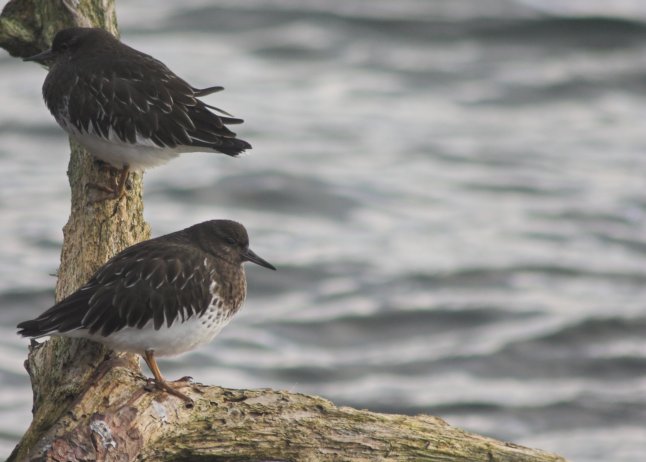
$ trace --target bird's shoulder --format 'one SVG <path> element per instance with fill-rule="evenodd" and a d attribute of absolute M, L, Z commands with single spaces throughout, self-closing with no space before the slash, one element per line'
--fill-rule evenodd
<path fill-rule="evenodd" d="M 216 287 L 214 270 L 209 264 L 208 255 L 195 247 L 182 242 L 165 242 L 161 245 L 153 240 L 134 246 L 119 254 L 102 266 L 86 285 L 77 292 L 86 310 L 81 324 L 92 333 L 97 332 L 104 336 L 127 326 L 141 328 L 152 319 L 155 330 L 161 328 L 165 324 L 170 327 L 177 319 L 183 320 L 203 313 L 212 301 Z"/>
<path fill-rule="evenodd" d="M 195 88 L 177 75 L 162 62 L 147 54 L 128 48 L 128 52 L 113 53 L 107 56 L 98 56 L 78 62 L 77 67 L 78 84 L 88 87 L 96 93 L 104 93 L 108 98 L 113 97 L 119 100 L 125 101 L 129 100 L 130 93 L 138 93 L 148 98 L 150 106 L 157 100 L 169 107 L 174 103 L 179 104 L 195 104 Z"/>
<path fill-rule="evenodd" d="M 196 97 L 196 90 L 185 81 L 177 76 L 161 62 L 145 54 L 139 54 L 139 59 L 118 55 L 108 61 L 102 59 L 100 65 L 94 65 L 90 62 L 84 63 L 85 69 L 68 78 L 76 84 L 69 90 L 66 100 L 69 121 L 81 132 L 89 131 L 109 140 L 111 129 L 120 140 L 135 144 L 139 137 L 150 140 L 159 146 L 174 147 L 178 145 L 190 144 L 191 139 L 188 133 L 196 128 L 189 114 L 194 108 L 204 106 Z"/>
<path fill-rule="evenodd" d="M 205 277 L 209 271 L 206 264 L 210 258 L 208 254 L 189 242 L 185 242 L 180 239 L 153 239 L 131 246 L 111 259 L 97 271 L 92 280 L 99 284 L 106 284 L 117 279 L 126 285 L 134 283 L 134 278 L 147 285 L 154 285 L 163 279 L 170 284 L 182 284 L 191 274 L 193 278 L 197 276 Z"/>

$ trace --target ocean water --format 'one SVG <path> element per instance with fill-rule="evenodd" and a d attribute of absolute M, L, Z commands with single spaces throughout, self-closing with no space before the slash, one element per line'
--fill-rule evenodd
<path fill-rule="evenodd" d="M 137 0 L 117 3 L 123 41 L 160 59 L 195 86 L 223 85 L 227 89 L 207 100 L 246 120 L 237 132 L 255 148 L 237 160 L 214 154 L 188 154 L 145 175 L 145 215 L 156 236 L 211 218 L 239 219 L 249 229 L 253 250 L 279 267 L 277 272 L 248 267 L 249 296 L 245 308 L 211 345 L 181 357 L 163 360 L 160 367 L 170 378 L 191 375 L 201 382 L 239 388 L 271 387 L 321 395 L 339 404 L 385 412 L 433 414 L 467 430 L 559 453 L 573 461 L 643 462 L 646 456 L 646 12 L 640 2 L 470 0 L 212 1 L 157 2 Z M 23 366 L 28 342 L 15 336 L 15 325 L 51 306 L 64 224 L 68 216 L 67 141 L 39 97 L 45 70 L 0 54 L 0 382 L 0 457 L 9 453 L 30 421 L 31 389 Z"/>

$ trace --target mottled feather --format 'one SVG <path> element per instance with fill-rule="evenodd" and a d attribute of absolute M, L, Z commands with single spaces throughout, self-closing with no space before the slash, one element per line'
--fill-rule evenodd
<path fill-rule="evenodd" d="M 220 86 L 197 89 L 175 74 L 161 62 L 120 42 L 110 34 L 100 29 L 71 28 L 58 33 L 54 41 L 53 51 L 66 45 L 65 51 L 58 50 L 60 58 L 53 64 L 43 86 L 43 95 L 48 107 L 61 126 L 72 134 L 89 134 L 110 142 L 118 141 L 134 145 L 142 143 L 164 149 L 197 150 L 214 150 L 233 157 L 252 146 L 239 138 L 226 126 L 242 123 L 242 119 L 232 117 L 225 111 L 203 102 L 198 98 L 223 90 Z M 94 152 L 98 157 L 110 155 Z"/>

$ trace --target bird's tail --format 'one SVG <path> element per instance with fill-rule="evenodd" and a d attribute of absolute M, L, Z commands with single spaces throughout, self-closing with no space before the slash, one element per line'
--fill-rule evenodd
<path fill-rule="evenodd" d="M 227 128 L 227 125 L 238 124 L 244 122 L 239 118 L 219 116 L 210 111 L 213 107 L 202 103 L 191 109 L 190 115 L 193 125 L 192 129 L 186 131 L 191 140 L 190 145 L 200 147 L 211 149 L 230 156 L 235 156 L 248 149 L 252 148 L 251 144 L 244 140 L 236 138 L 236 133 Z"/>
<path fill-rule="evenodd" d="M 17 325 L 18 334 L 27 337 L 40 337 L 57 333 L 64 333 L 76 329 L 80 327 L 83 311 L 78 309 L 79 304 L 85 303 L 86 293 L 79 291 L 50 308 L 34 319 L 25 321 Z"/>
<path fill-rule="evenodd" d="M 235 138 L 230 139 L 224 139 L 216 145 L 210 146 L 218 151 L 227 155 L 234 157 L 245 151 L 247 149 L 251 149 L 252 146 L 247 142 L 243 140 Z"/>
<path fill-rule="evenodd" d="M 200 97 L 224 90 L 224 87 L 220 86 L 211 86 L 213 87 L 209 87 L 201 89 L 191 87 L 195 95 L 195 96 Z"/>
<path fill-rule="evenodd" d="M 25 321 L 18 324 L 18 334 L 27 337 L 41 337 L 50 334 L 52 330 L 45 329 L 38 317 L 37 319 Z"/>

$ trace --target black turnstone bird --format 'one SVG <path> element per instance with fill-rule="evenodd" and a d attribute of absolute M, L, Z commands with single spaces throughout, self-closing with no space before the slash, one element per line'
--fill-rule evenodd
<path fill-rule="evenodd" d="M 154 376 L 154 381 L 157 387 L 183 399 L 188 403 L 193 401 L 164 380 L 158 368 L 155 357 L 183 353 L 211 341 L 241 307 L 246 295 L 246 281 L 242 263 L 248 261 L 275 270 L 273 266 L 250 250 L 247 232 L 241 224 L 226 220 L 212 220 L 192 226 L 186 229 L 133 245 L 116 255 L 100 268 L 84 286 L 34 319 L 18 324 L 19 334 L 28 337 L 39 337 L 51 335 L 85 338 L 100 342 L 115 350 L 137 353 L 143 357 Z"/>
<path fill-rule="evenodd" d="M 122 171 L 116 186 L 112 187 L 92 185 L 108 193 L 104 199 L 120 198 L 124 193 L 129 170 L 141 170 L 162 164 L 184 152 L 213 151 L 235 156 L 252 146 L 239 138 L 226 126 L 244 122 L 220 109 L 202 102 L 199 98 L 224 89 L 220 85 L 198 90 L 176 75 L 161 62 L 122 43 L 108 32 L 97 28 L 70 28 L 59 31 L 54 38 L 51 49 L 25 59 L 49 66 L 49 71 L 43 86 L 43 95 L 47 106 L 59 125 L 97 158 Z"/>

